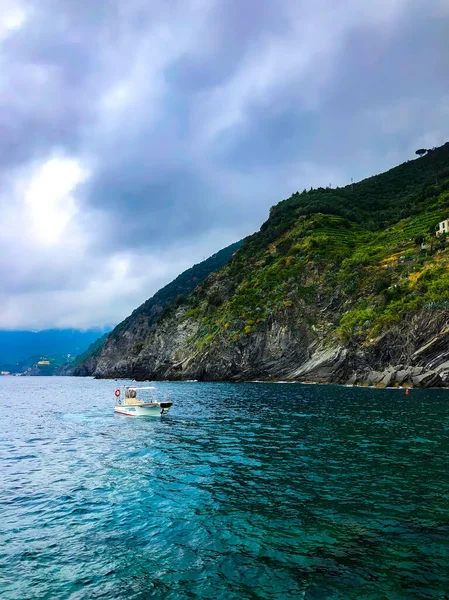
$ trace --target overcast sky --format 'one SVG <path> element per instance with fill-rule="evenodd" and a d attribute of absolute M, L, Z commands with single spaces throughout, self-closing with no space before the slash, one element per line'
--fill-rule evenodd
<path fill-rule="evenodd" d="M 272 204 L 305 187 L 344 184 L 380 172 L 414 156 L 415 148 L 436 146 L 449 140 L 449 0 L 46 0 L 30 1 L 0 0 L 0 329 L 102 326 L 119 322 L 148 297 L 186 268 L 259 228 Z"/>

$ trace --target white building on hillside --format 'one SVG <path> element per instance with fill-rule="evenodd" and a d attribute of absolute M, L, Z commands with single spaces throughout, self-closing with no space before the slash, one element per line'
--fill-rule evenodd
<path fill-rule="evenodd" d="M 439 237 L 444 234 L 449 234 L 449 219 L 448 219 L 439 223 L 436 229 L 436 236 Z"/>

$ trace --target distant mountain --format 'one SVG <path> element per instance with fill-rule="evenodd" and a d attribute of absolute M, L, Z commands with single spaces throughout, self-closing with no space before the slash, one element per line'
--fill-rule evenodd
<path fill-rule="evenodd" d="M 185 271 L 170 283 L 164 287 L 139 307 L 128 317 L 113 329 L 113 331 L 93 345 L 88 351 L 61 370 L 61 374 L 71 374 L 79 376 L 86 376 L 91 375 L 95 372 L 98 362 L 108 361 L 108 357 L 115 357 L 118 352 L 122 356 L 131 357 L 139 353 L 143 347 L 150 332 L 156 322 L 164 313 L 169 312 L 175 307 L 184 304 L 187 300 L 187 296 L 199 285 L 205 281 L 210 274 L 222 268 L 240 247 L 243 241 L 239 241 L 221 250 L 207 259 Z"/>
<path fill-rule="evenodd" d="M 21 363 L 17 363 L 16 368 L 11 371 L 12 373 L 17 372 L 23 375 L 30 376 L 50 376 L 59 374 L 59 370 L 67 361 L 67 354 L 53 355 L 49 355 L 47 354 L 43 356 L 35 356 Z"/>
<path fill-rule="evenodd" d="M 73 329 L 66 329 L 62 330 L 52 329 L 38 332 L 24 331 L 12 331 L 0 330 L 0 369 L 11 371 L 22 370 L 22 366 L 39 358 L 58 357 L 64 356 L 66 361 L 68 354 L 75 356 L 83 352 L 96 340 L 104 334 L 105 329 L 95 329 L 84 331 Z"/>

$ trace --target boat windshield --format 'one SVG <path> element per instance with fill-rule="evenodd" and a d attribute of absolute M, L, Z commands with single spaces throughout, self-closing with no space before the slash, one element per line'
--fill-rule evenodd
<path fill-rule="evenodd" d="M 153 386 L 144 386 L 140 387 L 128 387 L 125 389 L 137 391 L 144 390 L 154 390 L 157 388 Z"/>

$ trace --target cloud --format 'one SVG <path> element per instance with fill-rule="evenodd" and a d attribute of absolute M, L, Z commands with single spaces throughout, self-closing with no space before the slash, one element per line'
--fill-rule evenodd
<path fill-rule="evenodd" d="M 2 0 L 0 3 L 0 40 L 4 40 L 16 30 L 22 26 L 26 18 L 26 13 L 21 5 L 16 2 L 9 0 Z"/>
<path fill-rule="evenodd" d="M 61 242 L 63 234 L 71 234 L 66 230 L 78 211 L 73 194 L 77 186 L 87 178 L 88 174 L 76 160 L 71 159 L 51 158 L 39 166 L 33 174 L 30 181 L 25 184 L 25 188 L 20 194 L 24 201 L 24 217 L 28 217 L 30 221 L 30 228 L 37 241 L 44 245 L 49 244 L 54 245 Z"/>
<path fill-rule="evenodd" d="M 347 37 L 354 30 L 366 27 L 383 31 L 397 21 L 403 10 L 407 0 L 382 0 L 373 4 L 365 3 L 362 9 L 359 2 L 346 2 L 344 11 L 339 3 L 332 3 L 325 0 L 319 0 L 313 3 L 288 2 L 284 4 L 288 18 L 283 29 L 275 32 L 268 31 L 250 47 L 233 75 L 212 91 L 206 90 L 200 106 L 201 119 L 204 123 L 204 134 L 208 140 L 227 129 L 245 122 L 248 118 L 248 113 L 258 106 L 272 105 L 284 95 L 295 98 L 298 108 L 304 111 L 316 110 L 324 100 L 326 89 L 338 75 L 338 62 Z M 204 121 L 204 104 L 206 108 L 206 120 Z"/>
<path fill-rule="evenodd" d="M 208 0 L 77 2 L 73 0 L 41 0 L 37 3 L 0 0 L 0 199 L 2 215 L 0 234 L 0 328 L 84 327 L 114 324 L 185 268 L 254 230 L 264 221 L 270 206 L 295 191 L 317 185 L 337 185 L 378 172 L 413 157 L 414 147 L 438 144 L 449 138 L 447 62 L 449 58 L 447 3 L 443 0 L 332 1 Z"/>

